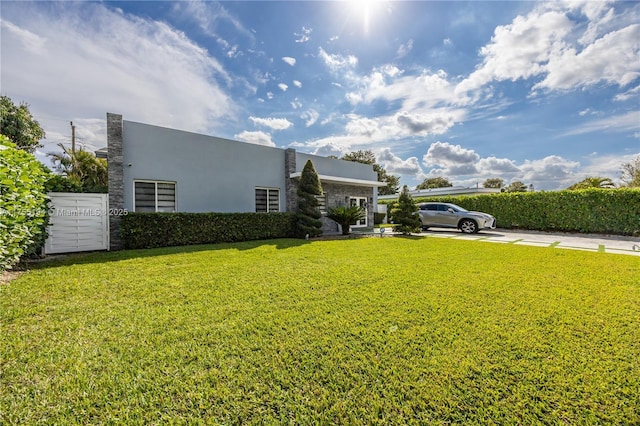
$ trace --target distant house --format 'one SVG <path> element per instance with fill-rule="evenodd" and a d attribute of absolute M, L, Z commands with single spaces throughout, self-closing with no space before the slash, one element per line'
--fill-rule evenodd
<path fill-rule="evenodd" d="M 283 149 L 247 143 L 123 120 L 122 115 L 107 113 L 107 156 L 109 167 L 109 210 L 126 209 L 133 212 L 291 212 L 297 209 L 297 183 L 307 159 L 312 161 L 319 175 L 324 193 L 319 199 L 321 210 L 340 205 L 358 205 L 366 209 L 367 215 L 356 227 L 373 226 L 373 215 L 377 201 L 377 188 L 385 184 L 377 181 L 377 174 L 370 165 L 300 153 L 292 149 Z M 119 217 L 113 216 L 111 220 L 111 248 L 121 247 L 118 229 Z M 323 217 L 323 232 L 338 232 L 335 222 Z"/>
<path fill-rule="evenodd" d="M 454 186 L 450 187 L 446 187 L 409 191 L 409 193 L 413 198 L 422 197 L 451 196 L 476 195 L 481 194 L 501 193 L 501 189 L 487 188 L 471 188 L 460 186 Z M 378 199 L 380 201 L 397 199 L 399 194 L 395 194 L 393 195 L 389 195 L 379 196 Z"/>

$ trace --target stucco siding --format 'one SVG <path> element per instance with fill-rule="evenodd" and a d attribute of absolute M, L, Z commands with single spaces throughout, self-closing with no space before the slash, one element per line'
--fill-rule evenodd
<path fill-rule="evenodd" d="M 377 180 L 377 173 L 373 170 L 373 166 L 349 161 L 335 159 L 308 154 L 296 152 L 296 171 L 301 172 L 308 159 L 312 161 L 319 175 L 338 176 L 346 178 L 375 181 Z"/>
<path fill-rule="evenodd" d="M 168 181 L 176 183 L 176 210 L 182 212 L 255 212 L 255 187 L 275 188 L 280 190 L 280 211 L 285 211 L 284 150 L 236 141 L 127 121 L 123 121 L 123 156 L 124 198 L 125 209 L 133 210 L 134 180 Z"/>

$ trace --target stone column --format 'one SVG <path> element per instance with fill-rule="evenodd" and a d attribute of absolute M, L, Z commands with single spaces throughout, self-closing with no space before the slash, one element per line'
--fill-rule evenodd
<path fill-rule="evenodd" d="M 108 186 L 109 210 L 117 212 L 124 210 L 124 204 L 123 157 L 123 122 L 122 115 L 117 114 L 107 113 L 107 141 L 108 155 L 107 159 L 108 163 Z M 110 250 L 119 250 L 125 248 L 120 237 L 120 216 L 116 215 L 109 215 L 110 244 Z"/>
<path fill-rule="evenodd" d="M 296 150 L 290 148 L 285 150 L 285 186 L 286 208 L 286 212 L 295 212 L 297 208 L 297 184 L 290 177 L 296 170 Z"/>

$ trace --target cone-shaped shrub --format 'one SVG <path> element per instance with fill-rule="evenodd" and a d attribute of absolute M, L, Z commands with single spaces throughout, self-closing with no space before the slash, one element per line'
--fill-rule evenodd
<path fill-rule="evenodd" d="M 297 233 L 299 237 L 304 238 L 307 234 L 311 237 L 322 235 L 322 228 L 321 213 L 318 209 L 319 203 L 316 197 L 322 194 L 322 188 L 319 177 L 311 160 L 308 160 L 303 169 L 297 191 L 298 198 L 297 225 Z"/>

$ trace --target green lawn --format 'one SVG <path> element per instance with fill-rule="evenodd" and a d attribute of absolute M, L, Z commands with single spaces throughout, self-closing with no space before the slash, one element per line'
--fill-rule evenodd
<path fill-rule="evenodd" d="M 640 263 L 637 257 L 472 241 L 393 237 L 324 241 L 286 240 L 95 254 L 39 265 L 8 284 L 0 284 L 0 424 L 163 424 L 167 423 L 250 424 L 490 424 L 640 424 Z"/>

